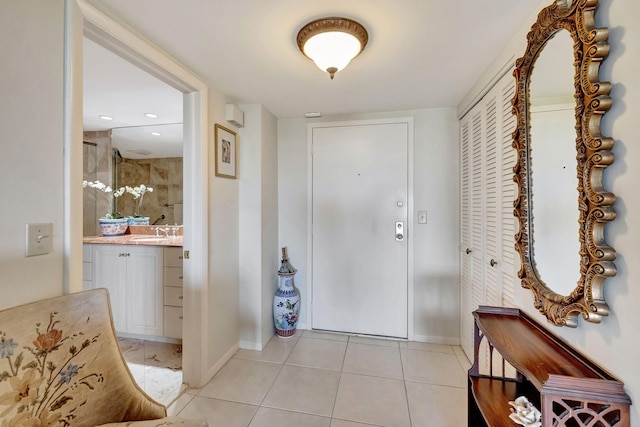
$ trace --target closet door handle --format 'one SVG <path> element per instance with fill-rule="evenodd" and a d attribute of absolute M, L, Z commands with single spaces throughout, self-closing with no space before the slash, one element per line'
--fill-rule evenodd
<path fill-rule="evenodd" d="M 471 249 L 470 248 L 466 248 L 466 254 L 470 254 L 471 253 Z"/>
<path fill-rule="evenodd" d="M 497 261 L 495 259 L 491 259 L 490 262 L 490 264 L 493 268 L 496 264 L 497 266 Z"/>

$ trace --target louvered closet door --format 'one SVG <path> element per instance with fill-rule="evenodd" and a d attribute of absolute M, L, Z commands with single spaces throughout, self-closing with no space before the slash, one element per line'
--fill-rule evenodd
<path fill-rule="evenodd" d="M 502 241 L 500 237 L 501 226 L 498 214 L 501 183 L 498 178 L 500 155 L 498 141 L 499 137 L 498 132 L 500 123 L 497 114 L 497 97 L 496 90 L 492 90 L 487 97 L 484 107 L 484 113 L 486 125 L 485 159 L 484 166 L 485 173 L 484 190 L 485 209 L 484 216 L 485 246 L 484 250 L 485 294 L 484 304 L 491 305 L 500 305 L 502 289 L 498 263 Z"/>
<path fill-rule="evenodd" d="M 515 121 L 511 111 L 511 106 L 515 85 L 511 74 L 506 74 L 461 121 L 461 285 L 461 343 L 468 356 L 472 355 L 473 311 L 480 305 L 513 306 L 514 285 L 517 281 L 515 274 L 515 219 L 513 215 L 513 201 L 515 197 L 515 185 L 512 180 L 515 151 L 510 144 Z"/>
<path fill-rule="evenodd" d="M 484 213 L 483 180 L 483 157 L 484 123 L 482 110 L 478 108 L 471 111 L 461 122 L 461 242 L 460 246 L 461 254 L 461 308 L 460 317 L 462 346 L 468 355 L 473 354 L 473 319 L 472 312 L 484 301 L 483 252 L 484 244 L 483 217 Z"/>
<path fill-rule="evenodd" d="M 472 245 L 471 240 L 471 194 L 472 189 L 471 176 L 472 147 L 471 142 L 471 125 L 468 116 L 460 122 L 461 154 L 461 199 L 460 203 L 461 207 L 461 242 L 460 246 L 461 252 L 460 258 L 461 262 L 461 272 L 460 276 L 461 284 L 461 309 L 460 313 L 461 335 L 461 342 L 465 352 L 468 354 L 473 354 L 473 327 L 471 285 L 473 274 L 471 258 L 468 254 L 471 250 Z"/>
<path fill-rule="evenodd" d="M 502 279 L 501 306 L 515 307 L 514 292 L 519 283 L 517 272 L 519 261 L 515 247 L 515 236 L 517 229 L 517 220 L 514 215 L 514 201 L 516 197 L 516 184 L 513 179 L 513 168 L 516 163 L 516 151 L 512 145 L 516 122 L 515 117 L 512 113 L 512 100 L 515 94 L 515 84 L 510 72 L 507 79 L 502 79 L 499 84 L 500 90 L 500 112 L 502 119 L 502 131 L 500 145 L 502 158 L 500 162 L 501 198 L 499 202 L 502 246 L 501 244 L 500 271 Z"/>
<path fill-rule="evenodd" d="M 514 285 L 517 280 L 515 268 L 515 218 L 513 214 L 513 202 L 515 198 L 515 184 L 513 180 L 513 168 L 516 158 L 516 153 L 511 144 L 513 131 L 515 127 L 515 119 L 511 110 L 511 102 L 515 89 L 515 84 L 510 74 L 499 82 L 487 96 L 484 103 L 486 130 L 485 159 L 485 183 L 483 187 L 485 194 L 485 242 L 484 261 L 485 295 L 484 304 L 498 306 L 514 306 Z"/>

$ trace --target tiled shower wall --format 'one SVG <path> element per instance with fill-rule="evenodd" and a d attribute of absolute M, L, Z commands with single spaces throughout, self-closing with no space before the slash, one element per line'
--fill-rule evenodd
<path fill-rule="evenodd" d="M 127 159 L 118 158 L 116 163 L 117 173 L 116 187 L 128 186 L 135 187 L 141 184 L 152 187 L 155 191 L 145 194 L 139 214 L 150 217 L 150 223 L 165 224 L 182 224 L 183 178 L 183 158 Z M 83 157 L 83 179 L 90 181 L 96 180 L 113 187 L 113 160 L 110 130 L 84 132 Z M 108 198 L 101 192 L 87 187 L 83 192 L 83 236 L 99 236 L 98 219 L 109 212 Z M 116 200 L 116 210 L 124 216 L 134 215 L 135 201 L 132 195 L 126 193 Z"/>
<path fill-rule="evenodd" d="M 156 223 L 160 225 L 169 224 L 182 224 L 183 178 L 183 158 L 129 159 L 120 159 L 117 166 L 118 172 L 118 186 L 129 186 L 134 187 L 143 184 L 148 187 L 152 187 L 154 191 L 144 194 L 139 215 L 148 216 L 151 224 Z M 132 195 L 126 194 L 118 199 L 118 211 L 125 216 L 133 215 L 135 207 L 135 200 Z"/>
<path fill-rule="evenodd" d="M 102 131 L 84 132 L 83 137 L 83 180 L 92 181 L 98 180 L 106 185 L 111 185 L 112 179 L 112 171 L 111 138 L 110 131 Z M 102 192 L 89 188 L 85 188 L 83 192 L 83 236 L 94 236 L 99 234 L 98 219 L 108 213 L 109 209 L 109 205 L 108 198 Z"/>

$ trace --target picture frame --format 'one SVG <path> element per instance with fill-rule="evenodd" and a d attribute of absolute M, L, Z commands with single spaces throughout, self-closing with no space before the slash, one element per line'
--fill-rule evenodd
<path fill-rule="evenodd" d="M 237 179 L 237 133 L 219 124 L 215 124 L 215 176 Z"/>

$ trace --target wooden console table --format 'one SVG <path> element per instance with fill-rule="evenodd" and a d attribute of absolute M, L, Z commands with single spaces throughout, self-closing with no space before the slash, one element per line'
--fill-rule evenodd
<path fill-rule="evenodd" d="M 473 314 L 475 318 L 474 337 L 474 361 L 468 375 L 468 426 L 513 427 L 518 425 L 509 418 L 510 408 L 509 401 L 513 401 L 519 396 L 526 396 L 542 413 L 542 426 L 606 427 L 611 426 L 626 427 L 630 425 L 629 406 L 631 402 L 621 382 L 537 323 L 518 309 L 499 307 L 480 306 Z M 516 372 L 509 376 L 509 370 Z"/>

